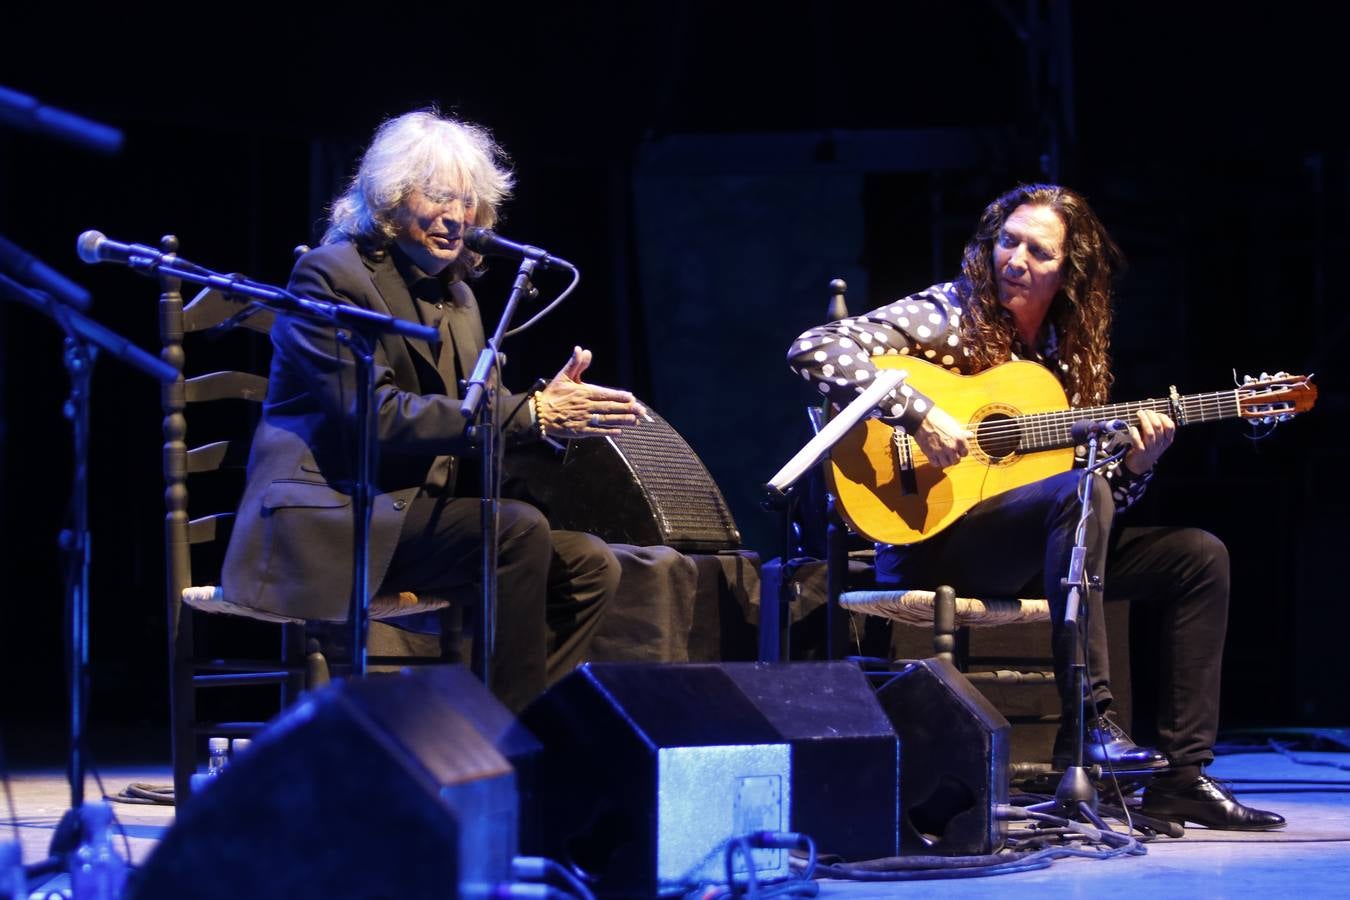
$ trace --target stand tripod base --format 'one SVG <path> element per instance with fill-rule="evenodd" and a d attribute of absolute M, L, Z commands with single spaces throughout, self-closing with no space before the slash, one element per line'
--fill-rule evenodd
<path fill-rule="evenodd" d="M 71 857 L 85 838 L 80 808 L 71 807 L 65 811 L 55 827 L 48 849 L 49 856 L 44 860 L 24 866 L 26 878 L 30 885 L 35 884 L 46 878 L 68 871 Z"/>
<path fill-rule="evenodd" d="M 59 859 L 63 861 L 79 847 L 84 837 L 84 832 L 80 808 L 70 808 L 64 812 L 55 829 L 49 845 L 49 856 L 53 859 Z"/>
<path fill-rule="evenodd" d="M 1105 825 L 1097 814 L 1098 802 L 1097 790 L 1086 768 L 1082 767 L 1070 767 L 1061 776 L 1053 799 L 1027 808 L 1031 811 L 1060 816 L 1064 818 L 1085 820 L 1098 827 L 1105 829 Z"/>
<path fill-rule="evenodd" d="M 1148 836 L 1160 834 L 1175 838 L 1184 836 L 1184 829 L 1180 824 L 1146 815 L 1138 811 L 1100 802 L 1093 772 L 1083 767 L 1070 767 L 1061 776 L 1053 798 L 1027 807 L 1031 811 L 1086 823 L 1103 833 L 1093 839 L 1126 840 L 1125 836 L 1114 832 L 1104 821 L 1109 818 L 1128 823 Z M 1156 772 L 1130 773 L 1116 772 L 1117 777 L 1146 774 L 1151 775 Z M 1112 834 L 1117 835 L 1114 839 L 1104 837 Z"/>

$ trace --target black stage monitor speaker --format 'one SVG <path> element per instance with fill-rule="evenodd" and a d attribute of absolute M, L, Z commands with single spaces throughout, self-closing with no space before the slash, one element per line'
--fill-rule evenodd
<path fill-rule="evenodd" d="M 401 673 L 336 684 L 305 698 L 266 729 L 222 774 L 180 808 L 176 821 L 129 888 L 129 896 L 140 898 L 354 898 L 453 897 L 510 879 L 510 863 L 517 850 L 517 766 L 529 769 L 539 747 L 469 672 L 456 668 Z"/>
<path fill-rule="evenodd" d="M 897 668 L 876 695 L 899 736 L 901 747 L 901 852 L 907 854 L 973 855 L 997 852 L 1006 840 L 1006 825 L 995 816 L 995 806 L 1009 801 L 1009 723 L 954 666 L 938 658 L 897 662 Z"/>
<path fill-rule="evenodd" d="M 811 834 L 822 850 L 856 859 L 897 853 L 897 740 L 862 673 L 849 663 L 745 664 L 670 665 L 588 664 L 567 677 L 526 710 L 521 720 L 544 745 L 542 791 L 536 799 L 535 830 L 521 837 L 526 849 L 570 862 L 595 877 L 598 890 L 605 895 L 650 896 L 702 881 L 723 882 L 721 845 L 729 838 L 759 830 L 791 830 Z M 757 876 L 786 875 L 785 855 L 755 850 Z"/>
<path fill-rule="evenodd" d="M 724 670 L 715 665 L 586 664 L 563 679 L 523 712 L 522 721 L 543 745 L 539 794 L 526 804 L 533 825 L 521 834 L 523 850 L 557 859 L 590 874 L 599 895 L 652 897 L 673 891 L 683 893 L 698 884 L 723 882 L 723 847 L 729 838 L 758 831 L 786 831 L 791 809 L 790 747 Z M 787 851 L 768 849 L 752 853 L 756 876 L 763 879 L 788 876 Z"/>
<path fill-rule="evenodd" d="M 728 663 L 722 667 L 792 747 L 792 830 L 811 835 L 820 851 L 853 860 L 895 856 L 899 851 L 898 812 L 902 745 L 861 669 L 849 662 L 805 662 L 788 664 Z"/>
<path fill-rule="evenodd" d="M 683 551 L 705 552 L 740 548 L 740 535 L 722 493 L 694 451 L 666 421 L 649 409 L 652 420 L 603 439 L 571 441 L 561 458 L 546 451 L 512 453 L 511 473 L 527 484 L 530 497 L 546 512 L 553 528 L 589 532 L 609 542 L 642 546 L 665 545 Z"/>

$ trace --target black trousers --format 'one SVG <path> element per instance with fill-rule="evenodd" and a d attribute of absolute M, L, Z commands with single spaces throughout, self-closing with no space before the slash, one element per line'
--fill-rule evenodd
<path fill-rule="evenodd" d="M 500 507 L 497 614 L 494 651 L 488 669 L 492 692 L 515 713 L 586 658 L 593 635 L 617 589 L 621 566 L 606 543 L 591 534 L 551 530 L 544 515 L 535 507 L 517 500 L 502 500 Z M 480 501 L 475 498 L 420 498 L 413 501 L 381 590 L 404 590 L 448 600 L 466 611 L 466 625 L 471 625 L 481 601 L 481 549 Z M 419 623 L 394 619 L 389 623 L 426 631 Z"/>
<path fill-rule="evenodd" d="M 1160 625 L 1155 652 L 1160 690 L 1157 727 L 1160 747 L 1174 766 L 1209 764 L 1217 734 L 1221 667 L 1229 598 L 1228 551 L 1217 538 L 1199 529 L 1133 528 L 1113 529 L 1114 504 L 1104 478 L 1092 476 L 1092 514 L 1086 528 L 1086 573 L 1102 578 L 1105 592 L 1090 592 L 1085 604 L 1090 696 L 1099 712 L 1111 704 L 1110 679 L 1103 600 L 1158 604 Z M 1050 600 L 1056 678 L 1066 710 L 1075 699 L 1069 672 L 1072 635 L 1063 625 L 1067 594 L 1060 581 L 1066 576 L 1080 511 L 1077 493 L 1081 472 L 1068 472 L 983 501 L 956 523 L 923 543 L 906 547 L 880 546 L 877 557 L 878 578 L 881 582 L 928 587 L 948 583 L 960 594 L 982 596 L 1045 596 Z"/>

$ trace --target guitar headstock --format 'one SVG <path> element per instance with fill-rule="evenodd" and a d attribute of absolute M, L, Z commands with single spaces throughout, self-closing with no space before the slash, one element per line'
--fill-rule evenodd
<path fill-rule="evenodd" d="M 1272 427 L 1312 408 L 1317 400 L 1317 388 L 1311 381 L 1312 376 L 1296 375 L 1280 372 L 1271 375 L 1263 372 L 1260 377 L 1244 376 L 1237 389 L 1239 416 L 1251 420 L 1254 426 L 1264 425 Z"/>

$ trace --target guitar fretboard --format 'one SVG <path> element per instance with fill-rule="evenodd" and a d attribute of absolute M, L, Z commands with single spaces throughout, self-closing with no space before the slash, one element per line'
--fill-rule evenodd
<path fill-rule="evenodd" d="M 1137 411 L 1146 409 L 1170 415 L 1174 413 L 1172 400 L 1167 397 L 1140 401 L 1025 415 L 1014 417 L 1019 437 L 1018 447 L 1024 452 L 1067 448 L 1073 445 L 1072 426 L 1079 421 L 1122 419 L 1134 424 Z M 1240 415 L 1239 389 L 1222 391 L 1178 397 L 1180 412 L 1179 425 L 1222 420 Z"/>

